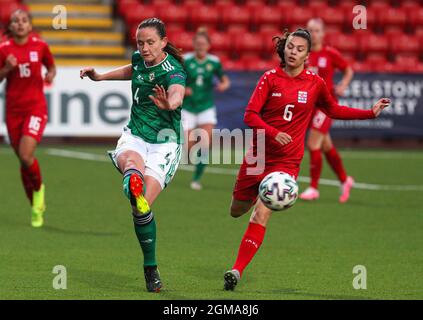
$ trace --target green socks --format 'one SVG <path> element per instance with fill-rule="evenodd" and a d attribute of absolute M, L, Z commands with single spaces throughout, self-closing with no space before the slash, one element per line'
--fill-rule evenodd
<path fill-rule="evenodd" d="M 130 198 L 130 190 L 129 185 L 130 175 L 126 175 L 125 177 L 124 175 L 123 182 L 123 191 L 125 195 L 129 200 Z"/>
<path fill-rule="evenodd" d="M 156 223 L 152 212 L 150 211 L 149 213 L 142 215 L 138 213 L 133 213 L 134 220 L 134 224 L 135 232 L 144 255 L 144 266 L 157 266 L 156 257 Z"/>
<path fill-rule="evenodd" d="M 136 235 L 142 250 L 144 257 L 144 266 L 157 266 L 156 257 L 156 221 L 155 223 L 153 212 L 151 211 L 145 214 L 142 214 L 135 210 L 132 214 L 133 214 L 134 227 Z M 123 191 L 126 197 L 131 201 L 130 180 L 130 176 L 135 173 L 139 175 L 143 179 L 142 173 L 135 169 L 130 169 L 125 171 L 123 179 Z M 144 193 L 145 191 L 145 184 L 144 186 Z"/>
<path fill-rule="evenodd" d="M 199 149 L 198 154 L 198 156 L 200 160 L 200 162 L 199 163 L 195 165 L 195 170 L 193 176 L 193 181 L 199 181 L 201 178 L 204 172 L 206 167 L 209 160 L 209 156 L 208 152 L 205 152 L 203 155 Z"/>

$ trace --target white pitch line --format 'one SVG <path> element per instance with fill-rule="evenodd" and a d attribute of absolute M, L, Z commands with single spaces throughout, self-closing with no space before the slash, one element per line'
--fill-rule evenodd
<path fill-rule="evenodd" d="M 107 156 L 103 155 L 84 152 L 49 148 L 46 152 L 50 155 L 60 157 L 84 160 L 106 162 L 110 162 L 110 160 Z M 423 191 L 423 185 L 385 185 L 356 182 L 353 187 L 357 189 L 372 190 L 395 191 Z M 207 167 L 206 171 L 209 173 L 225 175 L 236 175 L 239 170 L 234 169 Z M 339 181 L 328 179 L 320 179 L 319 183 L 323 185 L 339 187 L 340 185 Z M 194 171 L 194 166 L 190 165 L 180 165 L 178 170 L 189 171 Z M 297 180 L 306 183 L 310 182 L 310 177 L 299 176 Z"/>
<path fill-rule="evenodd" d="M 379 151 L 381 152 L 373 151 L 364 151 L 366 152 L 356 150 L 354 151 L 348 150 L 344 150 L 340 152 L 343 159 L 356 159 L 360 160 L 375 159 L 391 159 L 396 160 L 394 159 L 409 160 L 419 160 L 423 159 L 423 152 L 413 151 L 402 152 L 398 151 Z M 241 150 L 235 150 L 235 157 L 244 157 L 245 152 Z M 305 153 L 306 157 L 308 156 L 307 151 Z"/>
<path fill-rule="evenodd" d="M 46 152 L 47 154 L 60 157 L 77 159 L 84 160 L 96 161 L 105 162 L 110 162 L 110 160 L 107 156 L 103 155 L 84 152 L 65 150 L 61 149 L 49 148 Z"/>
<path fill-rule="evenodd" d="M 390 151 L 376 152 L 372 151 L 366 152 L 345 150 L 341 152 L 342 158 L 349 159 L 365 159 L 363 160 L 372 159 L 389 159 L 396 160 L 394 159 L 411 160 L 418 160 L 423 159 L 423 152 L 404 152 Z M 13 154 L 11 148 L 0 148 L 0 154 Z M 234 155 L 235 159 L 239 158 L 243 158 L 244 154 L 244 151 L 236 150 Z M 50 148 L 52 150 L 56 150 L 51 148 Z"/>
<path fill-rule="evenodd" d="M 342 158 L 351 159 L 365 159 L 363 160 L 372 159 L 388 159 L 415 160 L 419 160 L 423 159 L 423 153 L 411 153 L 407 152 L 387 153 L 379 153 L 375 152 L 365 153 L 358 151 L 359 152 L 342 151 L 341 154 Z"/>

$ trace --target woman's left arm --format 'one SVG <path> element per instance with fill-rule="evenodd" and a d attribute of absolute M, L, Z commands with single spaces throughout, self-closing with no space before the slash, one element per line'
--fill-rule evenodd
<path fill-rule="evenodd" d="M 53 81 L 56 75 L 57 71 L 55 64 L 51 65 L 47 68 L 47 73 L 45 74 L 44 81 L 49 84 L 51 84 Z"/>
<path fill-rule="evenodd" d="M 170 111 L 175 110 L 182 105 L 183 100 L 185 92 L 185 86 L 178 84 L 173 84 L 169 86 L 167 92 L 163 86 L 156 85 L 153 89 L 155 95 L 150 95 L 149 97 L 155 104 L 159 108 L 163 110 L 168 110 Z"/>
<path fill-rule="evenodd" d="M 341 80 L 335 87 L 335 91 L 338 96 L 343 96 L 354 75 L 353 68 L 352 70 L 351 66 L 347 66 L 343 72 L 343 76 Z"/>
<path fill-rule="evenodd" d="M 223 75 L 219 80 L 219 82 L 216 87 L 217 91 L 222 92 L 226 91 L 230 86 L 230 81 L 228 76 L 227 75 Z"/>
<path fill-rule="evenodd" d="M 342 106 L 337 103 L 331 95 L 324 81 L 321 78 L 320 83 L 320 88 L 319 97 L 315 105 L 320 108 L 325 114 L 331 118 L 335 119 L 346 120 L 355 120 L 372 119 L 378 117 L 383 110 L 390 105 L 391 101 L 387 98 L 382 98 L 377 101 L 370 110 L 364 110 L 356 108 L 351 108 L 346 106 Z"/>

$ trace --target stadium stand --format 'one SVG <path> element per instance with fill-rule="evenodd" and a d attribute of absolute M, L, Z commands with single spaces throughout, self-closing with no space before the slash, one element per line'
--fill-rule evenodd
<path fill-rule="evenodd" d="M 136 28 L 139 22 L 148 17 L 157 16 L 167 23 L 169 39 L 186 52 L 192 50 L 192 35 L 199 26 L 207 26 L 212 42 L 212 50 L 222 56 L 228 70 L 259 70 L 271 65 L 274 60 L 272 36 L 281 33 L 284 28 L 292 30 L 299 26 L 303 26 L 309 18 L 318 16 L 324 19 L 327 27 L 327 43 L 333 45 L 349 58 L 360 71 L 418 72 L 423 61 L 423 3 L 417 0 L 373 0 L 369 1 L 339 0 L 187 0 L 118 0 L 114 1 L 86 0 L 72 1 L 69 5 L 64 1 L 40 0 L 26 1 L 22 4 L 15 0 L 10 1 L 0 0 L 0 20 L 4 27 L 10 11 L 21 5 L 28 7 L 34 17 L 34 25 L 45 39 L 52 45 L 52 49 L 61 64 L 72 64 L 76 56 L 108 62 L 121 62 L 129 57 L 128 52 L 135 47 L 134 37 Z M 69 13 L 68 30 L 58 31 L 51 31 L 51 4 L 66 4 Z M 355 14 L 352 7 L 365 3 L 367 10 L 367 29 L 354 30 L 351 25 Z"/>
<path fill-rule="evenodd" d="M 174 0 L 117 0 L 117 11 L 129 26 L 127 39 L 131 39 L 137 23 L 144 17 L 154 15 L 164 20 L 168 25 L 170 39 L 186 52 L 192 48 L 190 38 L 197 27 L 204 26 L 208 28 L 212 41 L 212 49 L 221 56 L 228 70 L 260 70 L 272 65 L 276 61 L 272 51 L 273 45 L 271 39 L 273 35 L 280 34 L 284 28 L 292 29 L 304 25 L 309 18 L 319 16 L 325 20 L 327 27 L 327 42 L 337 48 L 352 61 L 359 71 L 378 72 L 419 72 L 423 57 L 423 5 L 418 1 L 413 0 L 397 1 L 382 0 L 364 1 L 311 0 L 307 1 L 275 1 L 255 0 L 251 1 L 223 0 Z M 353 30 L 351 23 L 356 14 L 352 7 L 365 3 L 367 10 L 367 30 Z M 142 15 L 134 15 L 135 10 L 143 11 Z"/>
<path fill-rule="evenodd" d="M 127 54 L 128 49 L 125 45 L 125 29 L 119 26 L 113 16 L 113 6 L 101 0 L 84 0 L 62 1 L 43 0 L 19 1 L 10 1 L 0 0 L 1 24 L 4 30 L 7 25 L 10 13 L 20 7 L 29 10 L 33 18 L 33 25 L 36 33 L 49 43 L 58 65 L 120 65 L 128 63 Z M 55 30 L 52 25 L 53 19 L 57 14 L 52 13 L 54 5 L 64 5 L 67 11 L 67 29 L 59 29 Z"/>

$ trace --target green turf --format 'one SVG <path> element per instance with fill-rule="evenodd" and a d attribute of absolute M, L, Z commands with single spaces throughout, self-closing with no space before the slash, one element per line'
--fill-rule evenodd
<path fill-rule="evenodd" d="M 249 216 L 236 219 L 229 217 L 228 210 L 235 176 L 205 173 L 203 191 L 197 192 L 189 190 L 190 172 L 178 171 L 175 179 L 153 206 L 158 226 L 158 259 L 165 290 L 159 294 L 146 293 L 141 266 L 141 252 L 134 234 L 129 205 L 121 191 L 121 178 L 110 163 L 56 157 L 47 154 L 48 147 L 39 148 L 38 155 L 47 187 L 47 209 L 45 226 L 41 229 L 30 228 L 30 210 L 20 182 L 18 162 L 10 150 L 4 146 L 0 150 L 1 165 L 0 246 L 0 299 L 423 299 L 423 191 L 383 191 L 353 190 L 351 202 L 344 205 L 337 204 L 338 188 L 329 186 L 321 186 L 321 200 L 313 203 L 299 202 L 289 211 L 273 214 L 264 243 L 235 292 L 223 292 L 222 274 L 232 265 Z M 344 151 L 346 168 L 360 182 L 397 185 L 423 185 L 423 152 Z M 64 265 L 68 271 L 67 290 L 55 290 L 52 286 L 54 265 Z M 367 290 L 355 290 L 352 285 L 353 277 L 352 270 L 355 265 L 364 265 L 367 269 Z M 95 147 L 70 147 L 66 149 L 101 154 L 111 146 Z M 334 180 L 334 174 L 326 166 L 322 177 Z M 308 158 L 304 158 L 302 175 L 307 175 Z"/>

